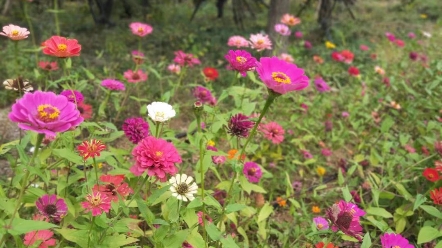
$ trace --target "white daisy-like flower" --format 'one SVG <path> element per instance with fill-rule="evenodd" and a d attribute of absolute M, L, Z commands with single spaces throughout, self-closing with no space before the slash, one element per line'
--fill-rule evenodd
<path fill-rule="evenodd" d="M 171 193 L 172 191 L 172 196 L 176 197 L 178 200 L 187 201 L 191 201 L 195 199 L 194 194 L 198 193 L 197 192 L 198 187 L 196 183 L 194 182 L 192 177 L 185 174 L 177 174 L 169 179 L 169 181 L 172 185 L 170 188 Z"/>
<path fill-rule="evenodd" d="M 166 103 L 162 102 L 153 102 L 147 106 L 148 114 L 149 117 L 153 120 L 157 122 L 163 122 L 168 121 L 168 120 L 176 115 L 176 113 L 172 106 Z"/>
<path fill-rule="evenodd" d="M 428 32 L 424 31 L 421 31 L 424 36 L 428 38 L 431 38 L 432 36 L 432 34 Z"/>

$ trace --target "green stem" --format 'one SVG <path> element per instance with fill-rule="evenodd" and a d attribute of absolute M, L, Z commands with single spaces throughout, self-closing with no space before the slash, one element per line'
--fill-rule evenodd
<path fill-rule="evenodd" d="M 128 84 L 127 90 L 122 102 L 118 111 L 117 112 L 116 117 L 114 119 L 114 123 L 117 122 L 118 119 L 123 109 L 128 97 L 130 94 L 133 88 L 132 84 Z"/>
<path fill-rule="evenodd" d="M 99 185 L 98 174 L 98 170 L 96 160 L 94 156 L 93 158 L 93 162 L 95 170 L 96 180 L 96 184 L 98 188 Z"/>
<path fill-rule="evenodd" d="M 88 243 L 87 247 L 89 248 L 90 247 L 90 243 L 92 234 L 92 228 L 94 224 L 94 222 L 95 216 L 91 216 L 91 221 L 90 219 L 91 223 L 90 228 L 88 234 Z"/>
<path fill-rule="evenodd" d="M 157 121 L 156 124 L 155 137 L 158 138 L 159 138 L 160 132 L 160 128 L 161 122 Z"/>

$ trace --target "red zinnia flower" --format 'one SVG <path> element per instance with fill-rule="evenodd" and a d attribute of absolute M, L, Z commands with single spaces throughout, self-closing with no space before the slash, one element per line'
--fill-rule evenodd
<path fill-rule="evenodd" d="M 80 154 L 83 158 L 85 160 L 86 160 L 91 157 L 94 158 L 98 156 L 100 156 L 100 152 L 106 149 L 106 145 L 104 145 L 101 141 L 94 139 L 89 140 L 91 141 L 83 141 L 83 143 L 78 146 L 77 145 L 77 149 Z"/>
<path fill-rule="evenodd" d="M 78 56 L 80 55 L 81 47 L 76 39 L 68 39 L 64 37 L 58 36 L 53 36 L 41 44 L 44 46 L 43 51 L 44 54 L 57 57 L 65 58 L 67 57 Z"/>
<path fill-rule="evenodd" d="M 352 66 L 348 69 L 348 73 L 352 76 L 358 76 L 359 74 L 359 69 L 353 66 Z"/>
<path fill-rule="evenodd" d="M 87 104 L 83 102 L 78 102 L 77 104 L 77 108 L 80 113 L 81 117 L 85 120 L 89 119 L 91 118 L 93 113 L 92 106 L 92 105 Z"/>
<path fill-rule="evenodd" d="M 430 197 L 433 201 L 433 203 L 438 205 L 442 205 L 442 186 L 441 188 L 432 190 L 430 193 Z"/>
<path fill-rule="evenodd" d="M 203 69 L 203 73 L 205 77 L 208 81 L 213 81 L 217 79 L 219 75 L 218 71 L 214 68 L 210 67 L 207 67 Z"/>
<path fill-rule="evenodd" d="M 120 197 L 124 199 L 131 193 L 133 193 L 133 191 L 129 186 L 128 184 L 124 182 L 125 175 L 101 175 L 99 180 L 108 184 L 102 185 L 95 185 L 93 189 L 93 191 L 99 191 L 103 194 L 107 195 L 108 198 L 114 202 L 118 202 L 119 198 Z"/>
<path fill-rule="evenodd" d="M 86 197 L 86 201 L 81 203 L 82 207 L 87 211 L 85 212 L 92 212 L 92 216 L 95 216 L 100 215 L 104 212 L 108 213 L 111 207 L 111 202 L 109 197 L 105 194 L 103 194 L 97 191 L 93 191 L 92 193 L 87 195 Z"/>
<path fill-rule="evenodd" d="M 425 176 L 427 180 L 431 181 L 432 182 L 438 181 L 440 178 L 440 177 L 436 169 L 432 168 L 426 168 L 423 172 L 423 176 Z"/>
<path fill-rule="evenodd" d="M 39 67 L 44 70 L 50 71 L 54 71 L 59 69 L 58 66 L 58 65 L 56 61 L 52 62 L 43 61 L 39 61 L 38 64 Z"/>
<path fill-rule="evenodd" d="M 315 247 L 318 248 L 338 248 L 338 246 L 336 246 L 332 243 L 329 243 L 325 246 L 324 242 L 320 242 L 316 244 Z"/>

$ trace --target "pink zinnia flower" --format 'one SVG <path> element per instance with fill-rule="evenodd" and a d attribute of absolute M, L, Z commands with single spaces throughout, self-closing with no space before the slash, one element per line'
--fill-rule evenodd
<path fill-rule="evenodd" d="M 177 74 L 179 74 L 181 69 L 182 68 L 178 65 L 174 64 L 170 64 L 167 68 L 170 72 Z"/>
<path fill-rule="evenodd" d="M 126 136 L 132 143 L 137 144 L 143 139 L 147 137 L 149 134 L 149 124 L 143 118 L 139 117 L 135 117 L 133 118 L 129 118 L 124 121 L 122 128 Z"/>
<path fill-rule="evenodd" d="M 292 33 L 291 32 L 288 26 L 284 24 L 276 24 L 274 27 L 275 31 L 283 36 L 288 36 Z"/>
<path fill-rule="evenodd" d="M 243 169 L 243 173 L 249 182 L 253 183 L 257 183 L 259 182 L 261 177 L 262 177 L 262 171 L 261 169 L 256 163 L 252 162 L 246 162 L 244 165 Z"/>
<path fill-rule="evenodd" d="M 8 25 L 3 27 L 3 32 L 0 32 L 0 35 L 5 36 L 11 39 L 12 40 L 22 40 L 27 38 L 30 33 L 26 28 L 22 28 L 22 27 L 11 24 Z"/>
<path fill-rule="evenodd" d="M 250 37 L 250 46 L 254 49 L 255 49 L 259 52 L 265 49 L 271 50 L 272 48 L 272 43 L 268 36 L 269 35 L 257 33 L 259 34 L 252 34 Z"/>
<path fill-rule="evenodd" d="M 50 71 L 54 71 L 59 69 L 58 66 L 58 65 L 56 61 L 52 62 L 43 61 L 39 61 L 38 64 L 39 67 L 44 70 Z"/>
<path fill-rule="evenodd" d="M 80 116 L 80 112 L 76 108 L 75 104 L 72 103 L 64 96 L 57 95 L 51 92 L 36 91 L 32 93 L 27 93 L 12 106 L 12 110 L 8 116 L 11 121 L 19 123 L 18 125 L 21 129 L 34 131 L 38 133 L 43 133 L 51 136 L 55 136 L 57 132 L 64 132 L 76 127 L 83 122 L 83 118 Z"/>
<path fill-rule="evenodd" d="M 352 203 L 341 200 L 340 199 L 339 203 L 335 203 L 328 209 L 326 211 L 327 216 L 331 222 L 332 226 L 332 230 L 335 232 L 339 231 L 339 230 L 348 235 L 354 237 L 360 241 L 362 241 L 362 227 L 360 223 L 360 217 L 366 214 L 363 210 L 359 209 L 358 206 Z"/>
<path fill-rule="evenodd" d="M 175 166 L 175 163 L 181 163 L 182 161 L 180 156 L 173 144 L 161 139 L 150 136 L 140 141 L 137 145 L 132 152 L 135 160 L 135 164 L 129 170 L 136 176 L 140 176 L 146 171 L 149 176 L 155 176 L 162 182 L 167 181 L 166 175 L 168 174 L 172 175 L 176 174 L 178 170 Z"/>
<path fill-rule="evenodd" d="M 343 115 L 341 116 L 345 118 L 349 117 L 350 114 L 348 112 L 344 111 L 344 113 L 343 111 L 341 115 Z"/>
<path fill-rule="evenodd" d="M 251 54 L 244 50 L 230 50 L 225 56 L 226 59 L 229 63 L 228 69 L 238 71 L 242 76 L 246 76 L 248 70 L 249 71 L 253 71 L 256 66 L 257 61 L 253 56 L 252 58 Z"/>
<path fill-rule="evenodd" d="M 79 103 L 83 102 L 84 98 L 83 94 L 80 92 L 76 90 L 65 90 L 61 92 L 60 95 L 65 96 L 68 100 L 69 101 L 76 104 Z"/>
<path fill-rule="evenodd" d="M 303 155 L 304 159 L 309 159 L 313 158 L 313 155 L 307 150 L 301 150 L 301 152 Z"/>
<path fill-rule="evenodd" d="M 282 53 L 278 58 L 285 61 L 289 63 L 294 63 L 294 59 L 291 55 L 284 53 Z"/>
<path fill-rule="evenodd" d="M 203 212 L 201 211 L 200 210 L 197 214 L 198 218 L 198 223 L 202 226 L 204 226 L 203 216 Z M 205 214 L 204 215 L 206 224 L 207 223 L 212 223 L 213 221 L 211 217 L 210 219 L 210 217 L 207 213 Z"/>
<path fill-rule="evenodd" d="M 152 33 L 153 29 L 150 25 L 143 23 L 138 22 L 134 22 L 129 25 L 129 26 L 133 34 L 138 36 L 143 37 L 151 33 Z"/>
<path fill-rule="evenodd" d="M 215 98 L 210 91 L 210 90 L 202 86 L 196 86 L 193 93 L 194 97 L 198 99 L 196 100 L 203 102 L 201 103 L 212 105 L 212 106 L 216 105 L 216 100 Z"/>
<path fill-rule="evenodd" d="M 83 120 L 87 120 L 91 118 L 92 118 L 93 112 L 92 105 L 84 103 L 85 102 L 79 102 L 81 103 L 77 103 L 77 108 L 80 113 L 81 117 L 85 119 Z"/>
<path fill-rule="evenodd" d="M 405 46 L 405 42 L 403 40 L 397 39 L 394 41 L 397 46 L 400 47 L 404 47 Z"/>
<path fill-rule="evenodd" d="M 69 57 L 78 56 L 80 55 L 81 47 L 76 39 L 68 39 L 64 37 L 58 36 L 52 36 L 52 37 L 42 43 L 43 49 L 43 53 L 47 55 L 63 58 Z"/>
<path fill-rule="evenodd" d="M 217 165 L 222 164 L 224 164 L 226 160 L 226 157 L 221 155 L 217 156 L 211 156 L 212 160 L 213 163 Z M 211 146 L 207 146 L 207 150 L 215 151 L 215 152 L 219 150 L 215 147 Z"/>
<path fill-rule="evenodd" d="M 87 140 L 82 142 L 81 144 L 77 146 L 77 151 L 83 158 L 85 162 L 88 158 L 92 158 L 99 157 L 101 152 L 106 149 L 106 145 L 101 141 L 96 139 L 90 139 L 92 140 Z"/>
<path fill-rule="evenodd" d="M 135 50 L 130 54 L 132 54 L 132 58 L 135 63 L 135 64 L 140 65 L 144 62 L 145 58 L 144 54 L 142 52 Z"/>
<path fill-rule="evenodd" d="M 118 202 L 120 198 L 124 200 L 129 194 L 133 193 L 133 190 L 130 188 L 128 184 L 124 182 L 125 175 L 101 175 L 100 177 L 100 181 L 105 183 L 105 185 L 95 185 L 93 189 L 93 191 L 98 191 L 110 198 L 110 200 L 114 202 Z"/>
<path fill-rule="evenodd" d="M 394 42 L 396 38 L 392 33 L 386 32 L 385 35 L 390 42 Z"/>
<path fill-rule="evenodd" d="M 364 44 L 360 45 L 360 47 L 359 47 L 361 51 L 367 51 L 371 49 L 366 45 L 362 45 Z"/>
<path fill-rule="evenodd" d="M 130 69 L 126 71 L 125 71 L 123 76 L 124 76 L 129 83 L 137 83 L 145 81 L 148 79 L 148 75 L 145 73 L 140 69 L 139 69 L 136 71 L 135 72 Z"/>
<path fill-rule="evenodd" d="M 100 215 L 104 212 L 108 213 L 111 207 L 111 200 L 107 195 L 102 193 L 98 191 L 93 191 L 92 193 L 87 195 L 86 197 L 86 201 L 81 203 L 82 207 L 86 210 L 86 214 L 88 212 L 92 212 L 92 216 L 95 216 Z"/>
<path fill-rule="evenodd" d="M 105 79 L 101 82 L 101 86 L 102 86 L 112 91 L 124 91 L 125 89 L 125 85 L 121 82 L 117 80 L 111 79 Z"/>
<path fill-rule="evenodd" d="M 303 33 L 300 31 L 296 31 L 294 35 L 296 38 L 301 39 L 303 37 Z"/>
<path fill-rule="evenodd" d="M 280 94 L 284 94 L 291 91 L 296 91 L 301 90 L 305 88 L 309 85 L 309 78 L 305 74 L 303 69 L 299 68 L 294 64 L 288 63 L 275 57 L 270 58 L 266 57 L 262 57 L 258 63 L 256 69 L 261 79 L 266 85 L 269 89 L 275 92 Z"/>
<path fill-rule="evenodd" d="M 37 199 L 37 200 L 35 204 L 40 213 L 45 216 L 51 220 L 58 222 L 67 214 L 68 208 L 64 200 L 60 198 L 58 198 L 58 200 L 56 195 L 44 195 Z"/>
<path fill-rule="evenodd" d="M 227 44 L 228 46 L 240 48 L 241 47 L 247 47 L 249 46 L 249 42 L 244 37 L 240 36 L 233 36 L 231 37 L 230 37 Z"/>
<path fill-rule="evenodd" d="M 284 135 L 285 131 L 284 130 L 278 123 L 274 122 L 268 122 L 270 123 L 260 125 L 259 129 L 262 133 L 264 137 L 265 138 L 270 141 L 274 144 L 278 144 L 282 142 L 284 139 Z"/>
<path fill-rule="evenodd" d="M 321 154 L 326 157 L 331 156 L 332 155 L 332 151 L 330 149 L 324 148 L 321 150 Z"/>
<path fill-rule="evenodd" d="M 307 49 L 311 49 L 312 47 L 312 46 L 311 42 L 306 40 L 305 42 L 304 40 L 304 47 Z"/>
<path fill-rule="evenodd" d="M 51 246 L 55 246 L 56 244 L 56 239 L 51 238 L 54 234 L 54 233 L 48 230 L 41 230 L 37 231 L 33 231 L 25 234 L 24 239 L 24 245 L 29 246 L 27 247 L 31 246 L 37 242 L 40 242 L 38 248 L 47 248 Z"/>
<path fill-rule="evenodd" d="M 186 66 L 193 67 L 194 65 L 201 64 L 200 60 L 196 58 L 193 54 L 187 54 L 180 50 L 173 53 L 175 54 L 174 62 L 179 64 L 181 66 Z"/>
<path fill-rule="evenodd" d="M 416 36 L 413 32 L 409 32 L 408 35 L 408 36 L 410 39 L 414 39 Z"/>
<path fill-rule="evenodd" d="M 331 89 L 327 83 L 320 77 L 319 77 L 315 79 L 314 82 L 315 85 L 317 90 L 320 92 L 327 92 L 331 90 Z"/>
<path fill-rule="evenodd" d="M 291 26 L 294 26 L 300 23 L 301 23 L 301 21 L 300 19 L 295 17 L 295 16 L 288 14 L 284 14 L 281 19 L 281 23 Z"/>
<path fill-rule="evenodd" d="M 229 130 L 227 132 L 233 136 L 236 136 L 240 138 L 244 138 L 248 137 L 249 133 L 249 132 L 254 125 L 254 122 L 250 121 L 249 117 L 244 115 L 240 113 L 238 113 L 230 118 L 227 129 Z"/>
<path fill-rule="evenodd" d="M 313 219 L 313 223 L 314 222 L 317 229 L 320 230 L 328 230 L 329 228 L 329 224 L 327 220 L 325 218 L 321 217 L 316 217 Z"/>
<path fill-rule="evenodd" d="M 384 234 L 380 236 L 381 244 L 382 244 L 382 248 L 390 248 L 394 247 L 407 248 L 414 248 L 414 245 L 411 244 L 410 245 L 408 240 L 399 234 L 389 233 L 384 233 Z"/>

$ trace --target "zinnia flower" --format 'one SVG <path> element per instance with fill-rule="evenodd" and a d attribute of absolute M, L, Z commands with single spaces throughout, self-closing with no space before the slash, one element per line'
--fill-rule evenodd
<path fill-rule="evenodd" d="M 254 126 L 254 122 L 250 121 L 249 117 L 246 116 L 240 113 L 238 113 L 230 118 L 228 125 L 228 130 L 227 132 L 233 136 L 238 136 L 236 137 L 244 138 L 248 137 L 250 129 Z"/>
<path fill-rule="evenodd" d="M 292 56 L 288 54 L 284 53 L 282 53 L 278 58 L 285 61 L 289 63 L 294 63 L 294 60 Z"/>
<path fill-rule="evenodd" d="M 102 193 L 98 191 L 92 191 L 92 193 L 87 195 L 86 197 L 86 201 L 81 203 L 82 207 L 86 210 L 86 214 L 88 212 L 92 212 L 92 216 L 95 216 L 100 215 L 104 212 L 108 213 L 111 207 L 111 201 L 109 197 L 105 194 Z"/>
<path fill-rule="evenodd" d="M 240 36 L 233 36 L 231 37 L 230 37 L 227 44 L 228 46 L 240 48 L 241 47 L 247 47 L 249 46 L 249 42 L 244 37 Z"/>
<path fill-rule="evenodd" d="M 135 164 L 129 169 L 134 175 L 138 176 L 142 175 L 146 171 L 149 176 L 155 176 L 162 182 L 167 181 L 166 174 L 175 175 L 178 170 L 175 166 L 175 163 L 181 163 L 182 161 L 180 156 L 173 144 L 161 139 L 149 136 L 139 142 L 132 152 L 135 160 Z"/>
<path fill-rule="evenodd" d="M 284 135 L 285 131 L 284 130 L 278 123 L 274 122 L 268 122 L 270 123 L 260 125 L 259 129 L 263 134 L 264 138 L 265 138 L 270 141 L 274 144 L 278 144 L 282 142 L 284 139 Z"/>
<path fill-rule="evenodd" d="M 403 40 L 397 39 L 393 42 L 399 47 L 404 47 L 405 46 L 405 42 Z"/>
<path fill-rule="evenodd" d="M 440 189 L 435 189 L 430 192 L 430 197 L 433 201 L 434 204 L 438 205 L 442 205 L 442 187 L 438 188 Z"/>
<path fill-rule="evenodd" d="M 329 228 L 329 224 L 327 220 L 325 218 L 321 217 L 315 217 L 313 220 L 314 223 L 318 230 L 328 230 Z"/>
<path fill-rule="evenodd" d="M 306 40 L 305 42 L 304 40 L 304 48 L 309 49 L 313 48 L 312 47 L 312 46 L 311 42 Z"/>
<path fill-rule="evenodd" d="M 16 78 L 18 79 L 8 79 L 3 82 L 3 86 L 4 85 L 6 90 L 11 90 L 25 92 L 30 92 L 34 90 L 33 86 L 30 84 L 29 80 L 26 80 L 21 77 Z"/>
<path fill-rule="evenodd" d="M 246 162 L 244 165 L 243 169 L 243 173 L 249 182 L 254 183 L 258 183 L 260 180 L 262 176 L 262 171 L 260 167 L 256 163 L 252 162 Z"/>
<path fill-rule="evenodd" d="M 43 61 L 39 61 L 38 64 L 39 67 L 44 70 L 50 71 L 54 71 L 59 69 L 58 66 L 58 65 L 56 61 L 52 62 Z"/>
<path fill-rule="evenodd" d="M 173 185 L 170 188 L 171 193 L 172 191 L 172 196 L 176 197 L 178 200 L 187 201 L 191 201 L 195 199 L 194 194 L 198 193 L 197 192 L 198 187 L 196 183 L 194 182 L 192 177 L 185 174 L 177 174 L 169 179 L 169 183 Z"/>
<path fill-rule="evenodd" d="M 139 117 L 135 117 L 133 118 L 129 118 L 125 120 L 122 126 L 122 129 L 127 138 L 133 143 L 136 144 L 149 135 L 149 124 L 143 118 Z"/>
<path fill-rule="evenodd" d="M 407 36 L 411 39 L 413 39 L 417 36 L 412 32 L 409 32 Z"/>
<path fill-rule="evenodd" d="M 332 155 L 332 151 L 329 149 L 325 148 L 321 150 L 321 154 L 326 157 L 331 156 Z"/>
<path fill-rule="evenodd" d="M 359 69 L 353 66 L 351 66 L 350 68 L 349 66 L 348 73 L 352 76 L 358 76 L 359 74 Z"/>
<path fill-rule="evenodd" d="M 303 69 L 299 68 L 294 64 L 281 60 L 276 57 L 269 58 L 267 57 L 262 57 L 258 63 L 256 69 L 261 79 L 266 85 L 269 89 L 275 92 L 280 94 L 284 94 L 291 91 L 296 91 L 301 90 L 305 88 L 309 85 L 309 78 L 305 74 Z"/>
<path fill-rule="evenodd" d="M 177 74 L 179 74 L 181 69 L 182 68 L 178 65 L 174 64 L 170 64 L 167 68 L 170 72 Z"/>
<path fill-rule="evenodd" d="M 272 48 L 272 43 L 268 36 L 269 35 L 257 33 L 259 34 L 252 34 L 250 37 L 250 46 L 254 49 L 255 49 L 259 52 L 265 49 L 271 50 Z"/>
<path fill-rule="evenodd" d="M 211 156 L 212 160 L 213 163 L 217 165 L 222 164 L 224 164 L 226 160 L 226 157 L 221 155 L 217 156 Z M 215 151 L 215 152 L 219 150 L 216 147 L 212 146 L 207 146 L 207 150 Z"/>
<path fill-rule="evenodd" d="M 442 141 L 436 141 L 434 144 L 435 151 L 441 156 L 442 156 Z"/>
<path fill-rule="evenodd" d="M 294 35 L 296 38 L 301 39 L 303 37 L 303 33 L 300 31 L 296 31 Z"/>
<path fill-rule="evenodd" d="M 414 245 L 410 244 L 409 245 L 409 241 L 399 234 L 389 233 L 384 233 L 384 234 L 380 236 L 381 244 L 382 244 L 382 248 L 394 248 L 398 247 L 399 248 L 414 248 Z"/>
<path fill-rule="evenodd" d="M 111 79 L 106 79 L 101 82 L 101 86 L 102 86 L 112 91 L 124 91 L 125 89 L 125 85 L 121 82 L 117 80 Z"/>
<path fill-rule="evenodd" d="M 129 26 L 133 34 L 138 36 L 143 37 L 151 33 L 152 33 L 153 29 L 150 25 L 143 23 L 138 22 L 134 22 L 129 25 Z"/>
<path fill-rule="evenodd" d="M 210 91 L 210 90 L 202 86 L 196 86 L 193 93 L 194 97 L 198 99 L 197 100 L 203 103 L 212 105 L 213 107 L 216 103 L 216 99 L 215 98 Z"/>
<path fill-rule="evenodd" d="M 315 79 L 314 82 L 315 85 L 317 90 L 320 92 L 327 92 L 331 90 L 331 89 L 327 83 L 320 77 L 319 77 Z"/>
<path fill-rule="evenodd" d="M 53 220 L 56 222 L 60 222 L 60 221 L 66 214 L 68 210 L 68 208 L 64 200 L 60 198 L 58 200 L 56 195 L 48 195 L 46 194 L 37 199 L 36 203 L 35 203 L 37 208 L 41 214 L 45 216 L 51 220 Z"/>
<path fill-rule="evenodd" d="M 40 230 L 36 231 L 33 231 L 25 234 L 23 244 L 27 246 L 28 247 L 33 246 L 36 242 L 40 244 L 39 245 L 38 248 L 47 248 L 51 246 L 55 246 L 56 244 L 56 239 L 51 238 L 54 234 L 54 233 L 48 230 Z"/>
<path fill-rule="evenodd" d="M 172 106 L 166 103 L 162 102 L 153 102 L 147 106 L 148 114 L 149 117 L 154 121 L 159 122 L 163 122 L 168 121 L 168 120 L 176 115 L 176 113 Z"/>
<path fill-rule="evenodd" d="M 136 70 L 138 71 L 133 71 L 130 69 L 126 71 L 125 71 L 123 76 L 124 76 L 129 83 L 137 83 L 145 81 L 148 79 L 148 75 L 145 73 L 140 69 Z"/>
<path fill-rule="evenodd" d="M 437 170 L 433 168 L 426 168 L 422 173 L 425 178 L 426 176 L 426 179 L 432 182 L 435 182 L 439 180 L 440 179 L 440 175 L 439 175 Z"/>
<path fill-rule="evenodd" d="M 208 214 L 205 214 L 201 211 L 200 210 L 197 214 L 198 218 L 198 223 L 202 226 L 204 226 L 203 215 L 204 215 L 205 222 L 208 223 L 212 223 L 213 221 Z"/>
<path fill-rule="evenodd" d="M 100 177 L 100 181 L 105 183 L 105 185 L 95 185 L 93 189 L 93 191 L 98 191 L 110 198 L 110 200 L 114 202 L 118 202 L 120 196 L 123 200 L 124 199 L 131 193 L 133 193 L 133 191 L 129 186 L 128 184 L 124 182 L 125 175 L 101 175 Z"/>
<path fill-rule="evenodd" d="M 65 96 L 68 100 L 69 101 L 75 104 L 82 102 L 83 102 L 84 98 L 83 94 L 80 92 L 76 90 L 65 90 L 61 92 L 60 95 Z"/>
<path fill-rule="evenodd" d="M 340 52 L 341 56 L 343 56 L 344 59 L 343 60 L 344 63 L 351 64 L 354 58 L 354 54 L 350 51 L 348 50 L 344 50 Z"/>
<path fill-rule="evenodd" d="M 339 203 L 335 203 L 328 209 L 326 211 L 327 216 L 331 222 L 333 231 L 336 232 L 339 230 L 348 235 L 354 237 L 360 241 L 362 241 L 361 234 L 362 236 L 362 227 L 360 223 L 360 217 L 366 214 L 363 210 L 359 209 L 357 205 L 341 200 L 340 199 Z"/>
<path fill-rule="evenodd" d="M 194 65 L 201 64 L 200 60 L 196 58 L 193 54 L 187 54 L 180 50 L 173 53 L 175 54 L 174 62 L 179 64 L 181 66 L 186 66 L 193 67 Z"/>
<path fill-rule="evenodd" d="M 83 102 L 79 102 L 81 103 L 77 103 L 77 109 L 80 113 L 81 117 L 85 120 L 92 118 L 93 112 L 92 105 L 87 104 Z"/>
<path fill-rule="evenodd" d="M 329 243 L 326 245 L 325 246 L 324 242 L 320 242 L 316 244 L 315 247 L 316 248 L 339 248 L 339 247 L 334 245 L 333 243 Z"/>
<path fill-rule="evenodd" d="M 325 44 L 326 48 L 331 49 L 337 48 L 335 47 L 337 46 L 333 43 L 329 41 L 326 41 Z"/>
<path fill-rule="evenodd" d="M 361 51 L 367 51 L 371 49 L 366 45 L 361 44 L 359 48 L 360 48 Z"/>
<path fill-rule="evenodd" d="M 288 36 L 292 33 L 291 32 L 288 26 L 284 24 L 276 24 L 274 27 L 275 31 L 283 36 Z"/>
<path fill-rule="evenodd" d="M 385 35 L 390 42 L 396 41 L 395 40 L 396 38 L 395 37 L 392 33 L 386 32 Z"/>
<path fill-rule="evenodd" d="M 100 156 L 100 152 L 102 152 L 105 148 L 106 150 L 106 145 L 104 145 L 102 141 L 94 139 L 89 140 L 91 141 L 83 141 L 79 146 L 78 144 L 77 149 L 79 153 L 83 158 L 85 161 L 89 158 L 94 158 Z"/>
<path fill-rule="evenodd" d="M 135 50 L 131 52 L 132 56 L 132 57 L 135 64 L 140 65 L 144 62 L 145 58 L 144 54 L 142 52 Z"/>
<path fill-rule="evenodd" d="M 256 58 L 252 57 L 251 54 L 244 50 L 230 50 L 225 56 L 226 59 L 229 63 L 228 69 L 238 71 L 242 76 L 246 76 L 248 70 L 249 71 L 253 71 L 255 67 L 257 62 Z"/>
<path fill-rule="evenodd" d="M 53 36 L 47 40 L 43 42 L 43 53 L 47 55 L 64 58 L 69 57 L 78 56 L 80 55 L 81 47 L 76 39 L 68 39 L 64 37 L 58 36 Z"/>
<path fill-rule="evenodd" d="M 8 25 L 3 27 L 3 32 L 0 32 L 0 35 L 5 36 L 11 39 L 12 40 L 16 40 L 14 41 L 26 39 L 30 33 L 26 28 L 22 28 L 22 27 L 11 24 Z"/>
<path fill-rule="evenodd" d="M 295 17 L 295 16 L 288 14 L 284 14 L 281 19 L 281 23 L 291 26 L 294 26 L 301 23 L 301 21 L 300 19 Z"/>
<path fill-rule="evenodd" d="M 83 121 L 83 119 L 73 103 L 69 102 L 66 97 L 57 95 L 51 92 L 37 91 L 33 93 L 27 93 L 12 106 L 12 110 L 8 115 L 11 121 L 19 123 L 18 125 L 21 129 L 34 131 L 38 133 L 43 133 L 51 136 L 55 136 L 57 132 L 64 132 L 76 127 Z"/>
<path fill-rule="evenodd" d="M 217 70 L 215 68 L 209 67 L 207 67 L 203 69 L 203 73 L 206 79 L 206 80 L 211 81 L 213 81 L 217 79 L 219 75 Z"/>

